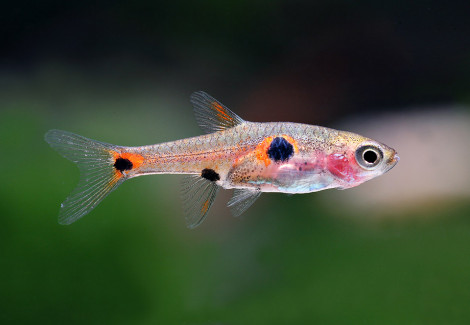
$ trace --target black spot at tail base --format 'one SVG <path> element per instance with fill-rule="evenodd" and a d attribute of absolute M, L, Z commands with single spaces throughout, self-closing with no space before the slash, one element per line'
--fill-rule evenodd
<path fill-rule="evenodd" d="M 286 161 L 293 155 L 294 151 L 293 145 L 286 140 L 285 138 L 281 137 L 277 137 L 275 138 L 274 138 L 267 152 L 267 153 L 270 158 L 271 159 L 276 162 L 284 162 Z"/>
<path fill-rule="evenodd" d="M 206 179 L 213 182 L 220 180 L 220 178 L 219 174 L 212 169 L 205 168 L 207 169 L 203 169 L 201 173 L 201 176 Z"/>
<path fill-rule="evenodd" d="M 132 163 L 129 159 L 121 158 L 117 158 L 114 164 L 114 166 L 118 171 L 122 172 L 125 170 L 130 170 L 133 168 L 133 164 Z"/>

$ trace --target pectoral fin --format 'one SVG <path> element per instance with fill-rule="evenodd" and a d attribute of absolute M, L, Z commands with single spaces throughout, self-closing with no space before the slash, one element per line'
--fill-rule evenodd
<path fill-rule="evenodd" d="M 258 199 L 261 194 L 261 191 L 244 189 L 235 189 L 232 197 L 227 205 L 230 209 L 233 216 L 240 216 L 244 212 Z"/>

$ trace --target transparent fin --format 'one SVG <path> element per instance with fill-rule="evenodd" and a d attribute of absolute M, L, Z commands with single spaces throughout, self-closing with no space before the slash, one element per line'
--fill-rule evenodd
<path fill-rule="evenodd" d="M 235 126 L 243 123 L 245 121 L 231 111 L 221 103 L 203 91 L 193 92 L 190 98 L 191 103 L 193 104 L 195 116 L 198 124 L 206 133 L 211 133 L 234 127 Z"/>
<path fill-rule="evenodd" d="M 114 165 L 113 152 L 120 147 L 89 139 L 69 132 L 58 130 L 50 130 L 45 134 L 45 139 L 50 145 L 53 148 L 66 158 L 76 163 L 80 172 L 80 179 L 78 185 L 61 205 L 59 216 L 59 224 L 70 224 L 88 213 L 100 203 L 109 193 L 115 189 L 126 179 L 124 175 L 114 169 Z"/>
<path fill-rule="evenodd" d="M 185 217 L 188 228 L 194 228 L 203 222 L 215 199 L 219 188 L 216 183 L 203 178 L 199 175 L 189 175 L 184 177 L 182 187 L 182 193 L 183 205 L 186 217 Z"/>
<path fill-rule="evenodd" d="M 232 197 L 227 205 L 230 209 L 233 216 L 239 216 L 245 212 L 259 197 L 261 195 L 261 191 L 244 189 L 235 189 Z"/>

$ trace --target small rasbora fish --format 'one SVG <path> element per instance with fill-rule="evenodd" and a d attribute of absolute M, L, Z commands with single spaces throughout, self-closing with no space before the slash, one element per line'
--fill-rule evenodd
<path fill-rule="evenodd" d="M 138 176 L 154 174 L 187 174 L 183 183 L 183 197 L 188 227 L 194 228 L 204 220 L 215 198 L 219 188 L 234 189 L 234 193 L 228 204 L 233 215 L 238 216 L 251 206 L 262 192 L 307 193 L 331 188 L 348 189 L 383 174 L 395 166 L 399 159 L 395 150 L 381 143 L 354 133 L 312 125 L 284 122 L 257 123 L 245 121 L 207 93 L 200 91 L 192 94 L 191 99 L 198 124 L 208 134 L 200 136 L 159 144 L 136 147 L 119 146 L 92 140 L 66 131 L 51 130 L 46 133 L 45 140 L 64 157 L 76 163 L 80 171 L 80 179 L 76 188 L 61 205 L 59 223 L 68 225 L 90 212 L 111 192 L 126 180 Z"/>

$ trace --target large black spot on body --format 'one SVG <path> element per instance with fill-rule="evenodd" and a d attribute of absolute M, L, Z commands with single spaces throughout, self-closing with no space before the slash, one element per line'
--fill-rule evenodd
<path fill-rule="evenodd" d="M 117 158 L 114 164 L 114 167 L 121 172 L 122 172 L 125 170 L 130 170 L 133 168 L 133 164 L 132 163 L 129 159 L 121 158 Z"/>
<path fill-rule="evenodd" d="M 277 137 L 275 138 L 274 138 L 267 152 L 269 158 L 276 162 L 282 162 L 286 161 L 293 155 L 294 151 L 293 145 L 286 140 L 285 138 L 281 137 Z"/>
<path fill-rule="evenodd" d="M 220 178 L 219 174 L 212 169 L 205 168 L 207 169 L 203 169 L 201 173 L 201 176 L 206 179 L 213 182 L 220 180 Z"/>

